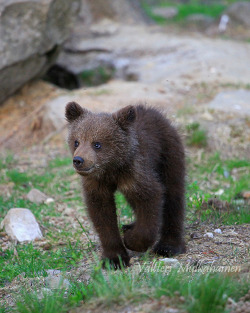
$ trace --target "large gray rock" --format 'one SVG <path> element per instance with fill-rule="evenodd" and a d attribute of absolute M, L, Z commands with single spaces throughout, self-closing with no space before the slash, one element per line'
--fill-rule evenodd
<path fill-rule="evenodd" d="M 101 0 L 81 0 L 81 7 L 82 9 L 80 13 L 80 17 L 81 21 L 88 24 L 90 23 L 94 23 L 101 20 L 105 18 L 111 19 L 120 23 L 131 24 L 139 24 L 137 23 L 143 24 L 146 22 L 150 22 L 150 20 L 144 12 L 142 8 L 140 0 Z"/>
<path fill-rule="evenodd" d="M 250 91 L 248 90 L 241 89 L 237 90 L 225 91 L 219 93 L 208 105 L 210 109 L 214 109 L 230 113 L 235 114 L 246 116 L 250 116 Z"/>
<path fill-rule="evenodd" d="M 69 35 L 71 21 L 76 11 L 79 0 L 31 0 L 27 1 L 17 0 L 1 0 L 0 5 L 0 95 L 0 103 L 25 83 L 31 79 L 43 73 L 54 61 L 60 49 L 59 48 Z"/>
<path fill-rule="evenodd" d="M 241 2 L 237 2 L 231 5 L 225 12 L 231 19 L 239 23 L 247 26 L 250 27 L 250 2 L 243 1 Z"/>
<path fill-rule="evenodd" d="M 20 242 L 27 241 L 31 241 L 36 239 L 40 239 L 43 237 L 39 226 L 33 214 L 30 210 L 22 208 L 11 208 L 1 223 L 0 229 L 4 229 L 8 235 L 12 240 L 16 240 Z"/>
<path fill-rule="evenodd" d="M 200 38 L 170 35 L 153 27 L 120 26 L 118 31 L 111 36 L 103 36 L 88 38 L 81 36 L 72 36 L 65 45 L 65 49 L 60 55 L 57 61 L 59 65 L 63 66 L 75 74 L 79 74 L 83 71 L 93 69 L 98 66 L 105 67 L 111 66 L 115 69 L 115 74 L 117 78 L 127 79 L 132 76 L 137 80 L 146 83 L 173 82 L 175 85 L 180 84 L 181 88 L 184 84 L 190 85 L 195 82 L 212 82 L 216 81 L 248 84 L 250 79 L 250 72 L 246 64 L 250 63 L 250 46 L 245 43 L 218 39 Z"/>

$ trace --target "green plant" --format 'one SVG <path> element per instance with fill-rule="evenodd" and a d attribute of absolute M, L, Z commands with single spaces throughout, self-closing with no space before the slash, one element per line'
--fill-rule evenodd
<path fill-rule="evenodd" d="M 201 14 L 216 18 L 220 16 L 226 7 L 225 3 L 219 3 L 213 2 L 204 4 L 201 0 L 191 0 L 186 3 L 177 2 L 173 1 L 166 0 L 160 2 L 158 6 L 161 7 L 176 7 L 178 10 L 178 14 L 171 19 L 166 19 L 153 13 L 153 7 L 149 5 L 146 1 L 143 1 L 143 7 L 147 15 L 151 18 L 156 22 L 160 24 L 163 24 L 170 21 L 175 22 L 181 22 L 185 20 L 189 15 L 196 14 Z"/>
<path fill-rule="evenodd" d="M 76 265 L 77 262 L 82 258 L 84 254 L 84 250 L 77 244 L 73 245 L 69 242 L 66 248 L 59 248 L 55 251 L 43 251 L 34 247 L 32 243 L 22 246 L 17 246 L 16 250 L 12 249 L 4 251 L 0 251 L 1 255 L 0 262 L 0 286 L 4 285 L 23 272 L 26 277 L 47 276 L 45 270 L 53 268 L 54 269 L 66 270 Z"/>
<path fill-rule="evenodd" d="M 207 145 L 207 138 L 206 131 L 202 129 L 200 129 L 200 124 L 196 122 L 189 124 L 186 127 L 188 134 L 187 140 L 187 144 L 191 146 L 204 147 Z"/>
<path fill-rule="evenodd" d="M 17 298 L 15 307 L 13 311 L 20 313 L 41 313 L 68 312 L 68 305 L 67 307 L 68 298 L 64 296 L 65 290 L 56 291 L 52 292 L 51 291 L 35 292 L 31 293 L 23 292 Z"/>
<path fill-rule="evenodd" d="M 223 275 L 216 273 L 206 273 L 208 274 L 194 273 L 193 275 L 180 269 L 166 270 L 166 266 L 163 262 L 148 260 L 140 265 L 137 273 L 132 269 L 116 272 L 108 271 L 104 274 L 100 267 L 94 268 L 91 275 L 91 279 L 89 284 L 75 283 L 73 286 L 73 292 L 77 301 L 83 300 L 87 302 L 92 301 L 97 305 L 102 303 L 103 306 L 108 307 L 114 304 L 127 304 L 141 301 L 148 298 L 159 298 L 164 295 L 174 299 L 177 292 L 186 299 L 183 305 L 177 302 L 180 307 L 184 307 L 190 312 L 204 313 L 213 312 L 217 313 L 224 312 L 226 302 L 229 296 L 237 300 L 239 297 L 247 292 L 247 281 L 241 282 L 228 276 Z"/>
<path fill-rule="evenodd" d="M 80 76 L 84 85 L 91 86 L 99 85 L 105 83 L 111 79 L 113 75 L 113 69 L 111 68 L 100 66 L 95 69 L 91 70 L 86 70 L 82 72 Z"/>
<path fill-rule="evenodd" d="M 118 209 L 118 223 L 121 229 L 122 224 L 130 223 L 133 221 L 134 215 L 132 209 L 125 198 L 124 195 L 119 192 L 118 192 L 115 194 L 115 198 L 116 206 Z"/>

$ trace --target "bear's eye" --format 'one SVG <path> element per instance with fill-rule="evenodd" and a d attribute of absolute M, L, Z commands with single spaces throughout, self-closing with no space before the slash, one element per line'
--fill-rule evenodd
<path fill-rule="evenodd" d="M 79 143 L 76 139 L 74 143 L 75 148 L 77 148 L 79 145 Z"/>
<path fill-rule="evenodd" d="M 101 143 L 97 142 L 94 142 L 93 145 L 95 149 L 100 149 L 101 147 Z"/>

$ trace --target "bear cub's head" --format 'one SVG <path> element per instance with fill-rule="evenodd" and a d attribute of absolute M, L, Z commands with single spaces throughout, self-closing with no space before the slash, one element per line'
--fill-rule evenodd
<path fill-rule="evenodd" d="M 85 176 L 91 175 L 95 175 L 99 176 L 109 171 L 113 173 L 123 167 L 130 161 L 137 144 L 133 126 L 136 118 L 136 107 L 132 106 L 128 106 L 112 114 L 102 113 L 95 114 L 84 108 L 75 102 L 71 102 L 66 105 L 65 116 L 68 123 L 69 132 L 68 137 L 68 143 L 73 156 L 73 165 L 78 174 Z"/>

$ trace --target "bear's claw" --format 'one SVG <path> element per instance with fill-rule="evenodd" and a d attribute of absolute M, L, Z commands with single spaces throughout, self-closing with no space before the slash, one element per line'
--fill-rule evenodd
<path fill-rule="evenodd" d="M 162 256 L 169 257 L 183 253 L 187 252 L 186 251 L 185 245 L 179 245 L 175 246 L 171 245 L 158 243 L 153 249 L 153 251 L 154 253 Z"/>
<path fill-rule="evenodd" d="M 121 269 L 127 267 L 131 266 L 130 265 L 129 260 L 130 262 L 130 258 L 127 254 L 127 256 L 122 256 L 121 255 L 111 258 L 103 258 L 102 261 L 102 267 L 106 269 L 115 269 L 113 270 Z"/>

